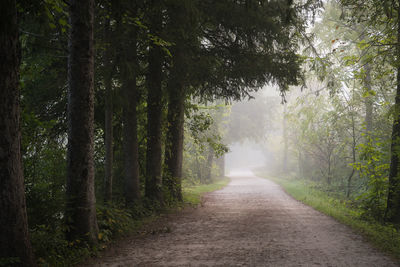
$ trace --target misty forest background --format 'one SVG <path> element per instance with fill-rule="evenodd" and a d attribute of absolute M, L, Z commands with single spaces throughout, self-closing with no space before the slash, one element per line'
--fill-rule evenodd
<path fill-rule="evenodd" d="M 91 0 L 69 0 L 18 1 L 6 0 L 0 2 L 0 102 L 0 169 L 0 225 L 0 266 L 70 265 L 102 248 L 116 236 L 128 233 L 148 218 L 186 201 L 184 190 L 202 184 L 212 184 L 225 174 L 225 168 L 251 167 L 256 172 L 308 190 L 307 194 L 319 194 L 324 200 L 351 211 L 348 216 L 382 232 L 390 231 L 399 249 L 400 201 L 399 155 L 400 135 L 400 51 L 399 0 L 353 0 L 238 1 L 178 0 L 155 1 Z M 257 158 L 245 154 L 251 151 Z"/>

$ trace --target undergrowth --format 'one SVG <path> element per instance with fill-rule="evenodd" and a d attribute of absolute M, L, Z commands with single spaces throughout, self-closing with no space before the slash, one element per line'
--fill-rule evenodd
<path fill-rule="evenodd" d="M 62 219 L 53 222 L 52 226 L 40 225 L 30 231 L 32 243 L 37 260 L 39 266 L 72 266 L 77 264 L 89 256 L 95 256 L 109 244 L 119 237 L 128 235 L 138 231 L 145 225 L 155 220 L 160 214 L 171 212 L 189 205 L 194 206 L 200 204 L 202 195 L 222 188 L 229 183 L 229 178 L 224 177 L 210 184 L 183 185 L 183 203 L 176 203 L 161 210 L 159 208 L 152 206 L 150 202 L 142 202 L 129 209 L 113 205 L 109 206 L 97 205 L 97 217 L 99 229 L 98 239 L 99 241 L 97 245 L 89 245 L 79 240 L 72 242 L 65 240 L 65 225 Z M 7 266 L 12 259 L 0 261 L 0 266 Z"/>
<path fill-rule="evenodd" d="M 357 208 L 352 202 L 337 196 L 331 196 L 317 187 L 316 185 L 311 182 L 304 180 L 284 178 L 280 179 L 262 174 L 260 176 L 271 180 L 282 186 L 286 192 L 296 199 L 312 207 L 317 210 L 334 218 L 340 222 L 349 226 L 357 232 L 361 233 L 368 240 L 378 249 L 389 254 L 398 259 L 400 259 L 400 232 L 395 226 L 377 221 L 370 218 L 365 218 L 362 210 Z"/>

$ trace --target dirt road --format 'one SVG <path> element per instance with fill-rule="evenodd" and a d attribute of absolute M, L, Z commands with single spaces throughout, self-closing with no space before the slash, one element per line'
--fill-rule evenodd
<path fill-rule="evenodd" d="M 395 262 L 378 252 L 347 227 L 305 205 L 300 203 L 289 196 L 277 185 L 270 181 L 249 175 L 232 177 L 230 184 L 222 190 L 206 195 L 203 207 L 170 216 L 158 224 L 160 230 L 154 234 L 133 237 L 114 247 L 93 263 L 93 266 L 399 266 Z"/>

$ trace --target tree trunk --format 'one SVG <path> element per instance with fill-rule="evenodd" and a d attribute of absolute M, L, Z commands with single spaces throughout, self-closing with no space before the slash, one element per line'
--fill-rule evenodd
<path fill-rule="evenodd" d="M 299 174 L 302 179 L 305 175 L 304 165 L 302 152 L 299 149 L 298 154 L 298 164 Z"/>
<path fill-rule="evenodd" d="M 392 141 L 390 155 L 389 187 L 389 191 L 388 195 L 386 212 L 385 213 L 385 217 L 386 221 L 393 223 L 400 223 L 400 174 L 399 176 L 400 160 L 400 65 L 397 64 L 397 84 L 396 97 L 394 107 L 394 118 L 392 134 Z M 400 20 L 398 20 L 397 31 L 397 55 L 400 55 Z M 400 19 L 400 7 L 397 7 L 397 14 Z M 400 62 L 400 58 L 397 58 L 397 63 Z"/>
<path fill-rule="evenodd" d="M 122 60 L 124 61 L 122 66 L 123 72 L 123 136 L 124 158 L 125 192 L 126 205 L 132 205 L 136 200 L 140 199 L 139 165 L 139 152 L 137 122 L 137 109 L 138 95 L 136 81 L 138 65 L 137 52 L 137 31 L 135 27 L 132 27 L 132 30 L 127 31 L 126 38 L 126 42 L 123 46 L 124 57 Z"/>
<path fill-rule="evenodd" d="M 188 87 L 189 83 L 188 78 L 189 61 L 191 58 L 191 45 L 196 41 L 195 14 L 191 13 L 189 6 L 192 4 L 190 0 L 167 1 L 168 12 L 170 19 L 167 27 L 168 31 L 168 36 L 174 45 L 171 46 L 172 58 L 172 67 L 169 75 L 168 90 L 168 97 L 169 101 L 168 108 L 167 138 L 166 142 L 165 157 L 166 172 L 164 175 L 163 182 L 168 190 L 173 200 L 182 201 L 181 183 L 182 177 L 182 169 L 184 142 L 184 114 L 186 97 L 188 93 Z"/>
<path fill-rule="evenodd" d="M 392 131 L 391 157 L 391 161 L 389 175 L 389 187 L 386 214 L 385 212 L 386 221 L 394 223 L 400 223 L 400 182 L 399 171 L 400 163 L 399 165 L 400 155 L 400 78 L 398 73 L 397 75 L 397 89 L 395 101 L 395 118 Z M 398 68 L 398 72 L 400 71 Z"/>
<path fill-rule="evenodd" d="M 25 197 L 20 144 L 21 140 L 20 127 L 19 92 L 18 88 L 19 82 L 19 70 L 20 58 L 16 3 L 14 0 L 6 0 L 0 2 L 0 115 L 0 215 L 0 257 L 2 260 L 10 260 L 9 266 L 36 266 L 33 256 L 31 245 L 29 239 Z M 14 260 L 14 265 L 11 260 Z"/>
<path fill-rule="evenodd" d="M 104 54 L 104 67 L 105 71 L 104 76 L 104 84 L 106 93 L 105 106 L 105 171 L 104 194 L 104 202 L 109 204 L 112 200 L 112 194 L 113 172 L 113 99 L 112 76 L 112 69 L 111 65 L 112 55 L 110 41 L 111 41 L 110 30 L 110 19 L 107 19 L 105 23 L 105 39 L 108 45 Z"/>
<path fill-rule="evenodd" d="M 399 224 L 400 222 L 400 176 L 399 172 L 400 164 L 400 109 L 400 65 L 397 64 L 397 87 L 395 100 L 394 113 L 394 120 L 392 132 L 391 155 L 391 161 L 389 175 L 389 187 L 387 203 L 387 208 L 385 214 L 385 220 L 389 222 Z M 398 20 L 397 31 L 397 55 L 400 55 L 400 20 Z M 398 14 L 399 19 L 400 17 L 400 6 L 397 10 Z M 397 58 L 397 63 L 400 62 L 400 58 Z"/>
<path fill-rule="evenodd" d="M 328 159 L 328 164 L 327 181 L 328 185 L 331 185 L 331 177 L 332 179 L 331 172 L 331 155 L 329 152 Z"/>
<path fill-rule="evenodd" d="M 352 164 L 355 164 L 356 160 L 356 139 L 355 126 L 354 115 L 353 113 L 351 119 L 352 123 Z M 355 169 L 353 165 L 352 171 L 348 177 L 347 182 L 347 190 L 346 194 L 347 198 L 349 198 L 351 193 L 351 184 L 352 178 L 355 172 Z"/>
<path fill-rule="evenodd" d="M 368 94 L 369 95 L 364 98 L 365 106 L 365 123 L 366 131 L 367 135 L 370 135 L 372 131 L 373 115 L 373 96 Z M 366 89 L 367 87 L 368 92 L 372 92 L 371 79 L 371 68 L 368 62 L 365 65 L 365 77 L 364 82 Z"/>
<path fill-rule="evenodd" d="M 283 163 L 283 172 L 286 173 L 287 173 L 288 167 L 288 145 L 287 126 L 287 121 L 286 117 L 287 109 L 286 102 L 284 105 L 284 109 L 283 126 L 283 138 L 284 144 Z"/>
<path fill-rule="evenodd" d="M 205 183 L 202 171 L 202 167 L 198 156 L 196 156 L 196 173 L 197 177 L 201 184 Z"/>
<path fill-rule="evenodd" d="M 167 136 L 165 154 L 165 159 L 166 171 L 163 182 L 173 200 L 182 201 L 181 183 L 182 175 L 183 146 L 184 136 L 184 112 L 186 95 L 185 84 L 187 73 L 187 68 L 185 64 L 185 42 L 184 29 L 180 31 L 171 33 L 172 37 L 175 44 L 172 48 L 173 61 L 168 84 L 168 111 Z M 170 27 L 175 28 L 182 28 L 185 22 L 186 14 L 184 4 L 178 5 L 174 5 L 170 6 L 169 11 L 171 19 L 170 23 Z"/>
<path fill-rule="evenodd" d="M 214 155 L 214 151 L 212 147 L 210 145 L 207 157 L 206 166 L 206 170 L 205 179 L 206 183 L 211 183 L 212 179 L 212 170 Z"/>
<path fill-rule="evenodd" d="M 225 154 L 224 154 L 220 156 L 217 160 L 219 171 L 219 175 L 222 177 L 226 176 L 225 175 Z"/>
<path fill-rule="evenodd" d="M 94 68 L 93 30 L 94 8 L 94 0 L 70 0 L 70 24 L 71 26 L 69 44 L 68 77 L 69 88 L 68 103 L 68 142 L 67 165 L 67 190 L 66 217 L 68 229 L 67 236 L 67 240 L 85 240 L 91 243 L 96 243 L 98 231 L 95 203 L 94 176 L 93 148 L 94 144 L 94 128 L 93 124 L 94 118 Z"/>
<path fill-rule="evenodd" d="M 162 203 L 163 199 L 162 192 L 162 178 L 161 174 L 162 166 L 162 142 L 161 138 L 162 116 L 162 71 L 163 55 L 161 49 L 158 45 L 151 43 L 149 49 L 149 62 L 147 80 L 148 93 L 147 104 L 147 142 L 146 165 L 146 176 L 145 193 L 146 197 L 150 198 Z M 150 17 L 150 32 L 156 36 L 160 36 L 162 25 L 162 13 L 161 2 L 153 0 L 151 3 L 152 9 L 149 13 Z"/>
<path fill-rule="evenodd" d="M 185 95 L 183 85 L 177 77 L 173 77 L 170 85 L 169 92 L 168 119 L 168 125 L 166 147 L 165 156 L 166 172 L 164 176 L 164 182 L 173 200 L 182 201 L 181 183 L 182 175 L 183 150 L 184 132 L 184 109 Z"/>

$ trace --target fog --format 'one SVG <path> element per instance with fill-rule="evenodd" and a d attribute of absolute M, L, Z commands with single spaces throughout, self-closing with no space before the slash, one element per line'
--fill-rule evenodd
<path fill-rule="evenodd" d="M 284 148 L 283 141 L 283 108 L 282 99 L 277 89 L 272 87 L 267 87 L 254 94 L 252 99 L 234 103 L 231 108 L 230 117 L 224 142 L 228 143 L 229 151 L 225 156 L 225 169 L 227 175 L 237 175 L 238 173 L 249 172 L 262 169 L 276 170 L 282 167 L 283 153 Z"/>
<path fill-rule="evenodd" d="M 258 147 L 256 143 L 251 142 L 241 143 L 237 143 L 230 146 L 230 152 L 227 153 L 225 159 L 226 161 L 225 166 L 227 175 L 231 175 L 235 173 L 252 170 L 259 168 L 264 167 L 266 162 L 266 158 L 263 153 L 261 149 Z"/>
<path fill-rule="evenodd" d="M 335 149 L 334 143 L 337 137 L 333 134 L 335 128 L 326 124 L 327 117 L 320 111 L 329 112 L 334 108 L 329 102 L 329 92 L 319 90 L 324 87 L 320 81 L 314 79 L 309 81 L 306 89 L 302 90 L 298 87 L 293 87 L 285 96 L 285 104 L 278 89 L 274 87 L 266 87 L 254 94 L 252 99 L 233 103 L 226 129 L 224 140 L 230 151 L 225 155 L 225 173 L 229 175 L 240 170 L 251 170 L 255 172 L 283 175 L 300 175 L 300 172 L 306 172 L 310 177 L 329 176 L 329 163 L 333 162 L 334 158 L 329 158 L 333 149 Z M 346 170 L 345 166 L 339 170 Z"/>

